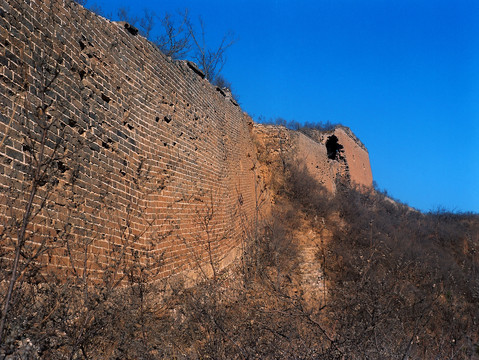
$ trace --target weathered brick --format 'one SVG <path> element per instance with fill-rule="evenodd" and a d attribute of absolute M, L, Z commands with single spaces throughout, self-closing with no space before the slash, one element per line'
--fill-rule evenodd
<path fill-rule="evenodd" d="M 6 155 L 11 158 L 17 160 L 21 162 L 23 162 L 23 153 L 21 153 L 21 152 L 9 147 L 6 147 Z"/>

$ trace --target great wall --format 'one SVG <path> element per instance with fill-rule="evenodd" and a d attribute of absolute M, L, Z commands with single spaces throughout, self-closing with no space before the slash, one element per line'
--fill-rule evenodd
<path fill-rule="evenodd" d="M 45 243 L 54 242 L 38 258 L 50 267 L 65 269 L 79 269 L 84 263 L 91 272 L 103 272 L 120 247 L 126 244 L 131 257 L 137 257 L 142 264 L 158 269 L 158 276 L 163 277 L 194 269 L 201 264 L 213 261 L 223 267 L 235 258 L 245 233 L 259 215 L 259 202 L 264 202 L 268 209 L 268 177 L 256 167 L 258 160 L 257 143 L 268 144 L 267 149 L 278 154 L 286 153 L 304 163 L 312 175 L 332 192 L 339 175 L 358 185 L 372 187 L 372 177 L 367 150 L 348 128 L 340 127 L 332 131 L 309 136 L 280 127 L 253 124 L 252 120 L 225 91 L 210 84 L 193 63 L 168 59 L 151 43 L 135 33 L 124 23 L 109 21 L 85 9 L 72 1 L 0 0 L 0 223 L 3 258 L 10 258 L 31 195 L 35 211 L 28 224 L 28 251 L 33 253 Z M 161 257 L 161 266 L 153 260 Z"/>

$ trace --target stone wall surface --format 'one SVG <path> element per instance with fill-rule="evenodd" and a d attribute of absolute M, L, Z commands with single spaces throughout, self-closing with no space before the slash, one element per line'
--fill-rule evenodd
<path fill-rule="evenodd" d="M 327 189 L 331 192 L 336 192 L 336 184 L 339 178 L 346 179 L 350 184 L 362 187 L 372 188 L 372 174 L 370 166 L 368 152 L 365 147 L 347 127 L 340 126 L 328 131 L 309 130 L 299 131 L 290 130 L 282 126 L 255 124 L 254 131 L 256 137 L 262 148 L 262 152 L 266 153 L 267 161 L 271 164 L 292 161 L 300 165 L 304 165 L 310 174 Z M 327 141 L 335 135 L 340 148 L 333 160 L 328 156 Z M 262 172 L 269 173 L 265 168 Z"/>
<path fill-rule="evenodd" d="M 368 151 L 364 145 L 358 140 L 348 127 L 339 127 L 334 130 L 334 135 L 338 138 L 338 142 L 344 147 L 344 155 L 347 168 L 351 182 L 357 185 L 372 188 L 373 184 L 373 180 Z"/>
<path fill-rule="evenodd" d="M 43 241 L 56 241 L 59 246 L 49 246 L 40 258 L 52 266 L 78 271 L 84 268 L 101 273 L 126 251 L 129 257 L 152 267 L 158 266 L 160 277 L 197 267 L 199 263 L 228 261 L 240 241 L 245 226 L 255 214 L 255 175 L 253 169 L 256 154 L 251 138 L 251 120 L 237 105 L 198 74 L 188 62 L 168 59 L 147 40 L 128 31 L 123 24 L 109 21 L 86 10 L 72 1 L 0 0 L 0 163 L 2 247 L 6 253 L 13 250 L 18 227 L 27 205 L 34 177 L 38 189 L 34 195 L 35 217 L 30 219 L 27 231 L 31 252 L 39 248 Z M 35 174 L 36 169 L 45 174 L 39 181 Z M 161 258 L 161 265 L 154 265 Z"/>

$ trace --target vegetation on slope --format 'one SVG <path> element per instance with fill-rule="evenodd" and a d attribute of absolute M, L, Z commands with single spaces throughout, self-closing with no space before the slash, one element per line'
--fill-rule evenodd
<path fill-rule="evenodd" d="M 282 174 L 276 174 L 284 179 L 273 186 L 276 193 L 273 220 L 247 233 L 242 260 L 213 279 L 207 279 L 189 289 L 179 279 L 163 283 L 149 283 L 147 268 L 124 269 L 128 276 L 127 287 L 114 289 L 108 282 L 87 288 L 35 272 L 25 279 L 8 320 L 6 343 L 2 350 L 4 355 L 54 359 L 98 359 L 219 358 L 388 359 L 473 359 L 478 356 L 479 284 L 477 248 L 479 244 L 479 221 L 476 215 L 441 212 L 424 214 L 392 201 L 381 193 L 361 191 L 340 185 L 337 194 L 332 196 L 319 186 L 303 167 L 288 163 Z M 301 254 L 293 235 L 306 230 L 321 235 L 322 243 L 317 248 L 316 265 L 324 271 L 327 295 L 314 298 L 304 296 L 308 290 L 301 281 Z"/>
<path fill-rule="evenodd" d="M 300 200 L 300 205 L 312 223 L 319 212 L 327 221 L 326 227 L 331 233 L 331 237 L 317 255 L 328 282 L 328 296 L 325 315 L 334 331 L 335 342 L 345 356 L 353 358 L 394 359 L 418 358 L 422 359 L 471 358 L 478 354 L 479 286 L 477 248 L 479 244 L 479 223 L 477 215 L 448 213 L 444 211 L 423 214 L 391 200 L 384 194 L 340 186 L 337 194 L 331 199 L 318 199 L 307 195 L 317 191 L 313 181 L 304 170 L 295 170 L 297 179 L 293 182 L 294 198 Z"/>

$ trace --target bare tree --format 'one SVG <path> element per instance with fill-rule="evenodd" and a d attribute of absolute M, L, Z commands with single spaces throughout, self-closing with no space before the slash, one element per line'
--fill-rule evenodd
<path fill-rule="evenodd" d="M 142 33 L 146 38 L 150 38 L 151 34 L 151 31 L 154 29 L 155 25 L 155 20 L 157 16 L 154 12 L 144 9 L 144 14 L 142 18 L 140 18 L 139 25 L 140 29 Z"/>
<path fill-rule="evenodd" d="M 174 59 L 178 59 L 185 58 L 191 50 L 191 45 L 189 33 L 187 30 L 186 22 L 187 18 L 184 16 L 178 24 L 170 13 L 165 13 L 164 17 L 160 20 L 162 28 L 162 34 L 156 37 L 154 42 L 164 54 Z"/>
<path fill-rule="evenodd" d="M 130 12 L 129 8 L 124 7 L 120 7 L 117 12 L 117 16 L 119 20 L 119 21 L 123 21 L 128 23 L 131 25 L 136 26 L 139 21 L 139 18 L 130 14 Z"/>
<path fill-rule="evenodd" d="M 238 40 L 232 31 L 227 32 L 222 38 L 218 46 L 214 48 L 210 47 L 206 39 L 206 27 L 201 16 L 198 19 L 198 28 L 193 24 L 187 9 L 177 20 L 171 13 L 166 13 L 160 20 L 160 25 L 159 35 L 153 37 L 158 17 L 152 10 L 145 9 L 143 17 L 132 16 L 128 8 L 120 7 L 117 13 L 118 19 L 138 28 L 140 34 L 153 41 L 164 54 L 174 59 L 190 58 L 197 63 L 209 81 L 214 84 L 221 87 L 225 86 L 231 89 L 231 84 L 222 77 L 219 76 L 227 60 L 226 55 L 227 50 Z"/>
<path fill-rule="evenodd" d="M 117 16 L 120 21 L 124 21 L 133 26 L 138 27 L 140 34 L 150 40 L 166 55 L 174 59 L 186 58 L 191 50 L 192 45 L 190 41 L 190 36 L 186 26 L 187 16 L 181 16 L 179 23 L 171 14 L 166 12 L 164 16 L 160 20 L 160 34 L 154 37 L 152 32 L 156 27 L 157 21 L 159 17 L 152 10 L 144 9 L 143 17 L 132 16 L 128 8 L 122 7 L 117 11 Z"/>
<path fill-rule="evenodd" d="M 223 36 L 221 41 L 217 48 L 212 48 L 208 46 L 206 39 L 206 32 L 205 25 L 201 16 L 198 18 L 199 26 L 199 31 L 196 30 L 186 11 L 184 17 L 186 26 L 190 35 L 194 50 L 193 49 L 192 58 L 199 66 L 205 74 L 205 76 L 210 82 L 214 83 L 218 75 L 223 68 L 226 62 L 226 52 L 237 40 L 233 32 L 230 31 Z"/>
<path fill-rule="evenodd" d="M 63 58 L 47 52 L 36 64 L 34 78 L 39 79 L 38 98 L 25 91 L 18 94 L 10 118 L 10 124 L 14 120 L 19 126 L 20 131 L 5 135 L 0 146 L 17 140 L 22 143 L 23 154 L 17 151 L 12 153 L 14 160 L 10 160 L 12 167 L 11 175 L 15 177 L 9 187 L 3 189 L 3 202 L 6 209 L 2 226 L 3 230 L 0 239 L 5 247 L 13 247 L 14 253 L 9 274 L 8 287 L 2 300 L 2 311 L 0 323 L 0 343 L 2 345 L 6 322 L 18 282 L 25 281 L 28 271 L 36 267 L 36 260 L 43 256 L 48 250 L 59 245 L 59 239 L 47 233 L 43 234 L 33 231 L 33 224 L 40 218 L 49 220 L 52 205 L 49 201 L 64 173 L 74 167 L 73 155 L 82 143 L 76 141 L 66 144 L 65 137 L 68 128 L 63 121 L 61 111 L 62 103 L 50 96 L 60 80 Z M 26 69 L 24 75 L 24 90 L 29 87 Z M 20 98 L 23 104 L 19 107 L 17 102 Z M 57 45 L 51 42 L 52 48 Z M 19 180 L 18 185 L 12 184 Z"/>

